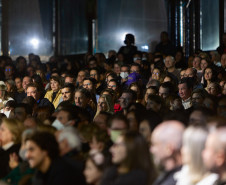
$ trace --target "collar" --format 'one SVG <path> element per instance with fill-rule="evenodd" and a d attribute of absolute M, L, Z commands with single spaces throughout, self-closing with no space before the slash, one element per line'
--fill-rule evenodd
<path fill-rule="evenodd" d="M 9 149 L 13 144 L 14 146 L 14 142 L 11 142 L 2 146 L 3 150 L 5 150 L 5 151 Z"/>
<path fill-rule="evenodd" d="M 191 97 L 187 98 L 189 99 L 183 100 L 182 98 L 182 103 L 190 102 L 191 101 Z"/>

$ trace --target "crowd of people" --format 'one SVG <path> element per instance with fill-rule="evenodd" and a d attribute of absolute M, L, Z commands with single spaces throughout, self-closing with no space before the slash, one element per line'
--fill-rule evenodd
<path fill-rule="evenodd" d="M 40 56 L 30 53 L 27 59 L 21 56 L 14 61 L 9 56 L 0 56 L 0 174 L 1 184 L 20 185 L 84 185 L 89 184 L 102 185 L 226 185 L 226 43 L 226 39 L 216 51 L 206 52 L 200 50 L 186 60 L 182 48 L 175 48 L 170 41 L 166 32 L 161 32 L 161 40 L 154 53 L 138 51 L 135 45 L 135 36 L 127 33 L 123 46 L 117 51 L 110 49 L 106 57 L 103 53 L 90 54 L 86 53 L 82 61 L 73 61 L 66 58 L 62 61 L 53 56 L 45 63 L 41 62 Z"/>

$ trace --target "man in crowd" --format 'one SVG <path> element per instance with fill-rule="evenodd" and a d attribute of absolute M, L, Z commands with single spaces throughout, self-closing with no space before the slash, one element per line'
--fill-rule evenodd
<path fill-rule="evenodd" d="M 160 170 L 162 170 L 162 175 L 159 176 L 159 177 L 154 184 L 155 185 L 175 185 L 176 183 L 174 178 L 174 174 L 180 170 L 182 165 L 181 152 L 180 152 L 182 145 L 182 140 L 184 129 L 185 129 L 182 123 L 178 121 L 173 120 L 171 121 L 166 121 L 157 126 L 154 130 L 152 134 L 151 141 L 152 144 L 150 149 L 152 154 L 153 154 L 155 164 L 159 167 Z"/>

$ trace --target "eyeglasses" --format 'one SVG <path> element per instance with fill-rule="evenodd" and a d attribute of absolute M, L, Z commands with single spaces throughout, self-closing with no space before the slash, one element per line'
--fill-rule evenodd
<path fill-rule="evenodd" d="M 159 75 L 159 73 L 153 72 L 154 75 Z"/>
<path fill-rule="evenodd" d="M 96 74 L 90 74 L 90 77 L 94 77 L 98 75 Z"/>
<path fill-rule="evenodd" d="M 11 69 L 5 69 L 6 73 L 8 71 L 11 71 Z"/>
<path fill-rule="evenodd" d="M 108 85 L 108 88 L 116 88 L 118 86 L 114 85 Z"/>
<path fill-rule="evenodd" d="M 92 84 L 90 83 L 86 83 L 88 84 L 83 84 L 83 87 L 90 86 Z"/>

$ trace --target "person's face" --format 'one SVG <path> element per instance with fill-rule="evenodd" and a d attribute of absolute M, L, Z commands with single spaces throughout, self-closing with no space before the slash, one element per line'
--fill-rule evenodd
<path fill-rule="evenodd" d="M 90 77 L 96 79 L 98 82 L 98 74 L 96 70 L 91 70 L 90 73 Z"/>
<path fill-rule="evenodd" d="M 151 89 L 147 89 L 145 95 L 145 102 L 147 103 L 148 96 L 152 94 L 155 95 L 156 94 L 155 90 L 150 88 Z"/>
<path fill-rule="evenodd" d="M 113 79 L 114 78 L 110 75 L 108 75 L 107 78 L 107 83 L 108 85 L 109 81 Z"/>
<path fill-rule="evenodd" d="M 130 73 L 137 72 L 135 73 L 140 73 L 140 71 L 138 66 L 131 66 Z"/>
<path fill-rule="evenodd" d="M 217 157 L 217 153 L 216 148 L 215 150 L 216 144 L 217 142 L 215 138 L 215 137 L 217 137 L 212 134 L 210 134 L 207 138 L 205 146 L 205 148 L 202 153 L 203 162 L 207 170 L 212 172 L 216 172 L 217 167 L 216 162 Z"/>
<path fill-rule="evenodd" d="M 125 109 L 129 107 L 129 106 L 132 102 L 132 95 L 128 93 L 123 93 L 119 100 L 120 100 L 120 104 L 123 110 L 124 109 Z"/>
<path fill-rule="evenodd" d="M 121 72 L 125 72 L 129 73 L 129 68 L 124 66 L 125 67 L 121 67 Z"/>
<path fill-rule="evenodd" d="M 159 111 L 161 107 L 161 105 L 152 100 L 148 99 L 147 102 L 146 108 L 147 110 L 151 110 L 155 112 L 159 112 Z"/>
<path fill-rule="evenodd" d="M 35 74 L 35 72 L 33 68 L 32 67 L 28 67 L 27 70 L 28 76 L 31 77 Z"/>
<path fill-rule="evenodd" d="M 9 143 L 13 141 L 13 136 L 12 134 L 4 122 L 0 125 L 0 140 L 1 146 L 2 146 Z"/>
<path fill-rule="evenodd" d="M 222 94 L 225 95 L 226 95 L 226 82 L 223 87 Z"/>
<path fill-rule="evenodd" d="M 28 87 L 27 92 L 27 96 L 31 96 L 37 101 L 39 98 L 39 96 L 36 88 L 34 87 Z"/>
<path fill-rule="evenodd" d="M 43 150 L 34 142 L 30 140 L 26 141 L 25 145 L 26 153 L 25 155 L 28 160 L 28 162 L 31 168 L 35 168 L 40 169 L 43 165 L 43 163 L 45 159 L 47 156 L 47 152 Z"/>
<path fill-rule="evenodd" d="M 153 155 L 154 161 L 157 166 L 163 166 L 165 160 L 168 156 L 167 157 L 168 152 L 168 148 L 166 144 L 164 143 L 166 142 L 164 142 L 159 139 L 159 135 L 157 135 L 154 133 L 151 137 L 151 144 L 152 144 L 150 148 L 150 150 Z"/>
<path fill-rule="evenodd" d="M 151 135 L 151 129 L 147 120 L 145 120 L 141 122 L 139 126 L 139 132 L 146 140 L 147 141 L 149 142 Z"/>
<path fill-rule="evenodd" d="M 53 91 L 53 92 L 57 92 L 60 88 L 60 84 L 56 81 L 54 80 L 50 80 L 50 86 Z"/>
<path fill-rule="evenodd" d="M 223 54 L 221 58 L 221 63 L 222 67 L 224 67 L 225 69 L 226 65 L 226 54 Z"/>
<path fill-rule="evenodd" d="M 154 69 L 152 75 L 152 79 L 154 79 L 159 80 L 160 76 L 160 71 L 158 69 Z"/>
<path fill-rule="evenodd" d="M 65 83 L 68 83 L 73 84 L 74 80 L 73 78 L 69 77 L 65 77 L 65 81 L 64 79 Z"/>
<path fill-rule="evenodd" d="M 166 88 L 162 88 L 164 87 L 160 86 L 159 91 L 159 96 L 163 98 L 164 99 L 168 97 L 169 95 L 169 90 Z"/>
<path fill-rule="evenodd" d="M 94 123 L 102 129 L 105 130 L 107 130 L 107 122 L 106 124 L 107 120 L 107 116 L 103 114 L 98 114 L 94 119 Z"/>
<path fill-rule="evenodd" d="M 84 80 L 83 83 L 83 88 L 84 88 L 90 91 L 93 90 L 93 83 L 89 80 Z"/>
<path fill-rule="evenodd" d="M 112 160 L 113 164 L 119 164 L 123 162 L 127 155 L 126 147 L 124 141 L 123 137 L 121 136 L 119 136 L 114 144 L 110 149 L 111 155 L 112 153 Z"/>
<path fill-rule="evenodd" d="M 218 104 L 217 111 L 218 115 L 221 116 L 226 117 L 226 103 L 225 99 L 221 99 L 223 100 L 220 100 Z"/>
<path fill-rule="evenodd" d="M 134 85 L 129 88 L 135 92 L 138 92 L 138 87 Z"/>
<path fill-rule="evenodd" d="M 81 92 L 77 92 L 76 91 L 75 95 L 74 99 L 75 97 L 75 102 L 76 106 L 81 107 L 85 108 L 84 107 L 86 106 L 87 102 L 85 96 L 84 98 L 84 94 L 83 96 Z"/>
<path fill-rule="evenodd" d="M 97 67 L 97 62 L 95 60 L 91 60 L 89 63 L 89 68 L 92 68 Z"/>
<path fill-rule="evenodd" d="M 15 118 L 23 122 L 26 118 L 27 114 L 25 109 L 22 107 L 16 107 L 14 110 L 14 114 Z"/>
<path fill-rule="evenodd" d="M 84 71 L 80 71 L 78 74 L 77 80 L 79 83 L 83 83 L 82 82 L 85 77 L 85 72 Z"/>
<path fill-rule="evenodd" d="M 205 70 L 204 76 L 205 80 L 208 80 L 206 81 L 211 80 L 212 76 L 212 69 L 208 68 Z"/>
<path fill-rule="evenodd" d="M 122 130 L 122 131 L 127 129 L 126 124 L 123 120 L 113 119 L 111 125 L 111 130 Z"/>
<path fill-rule="evenodd" d="M 179 62 L 180 61 L 182 60 L 182 53 L 181 52 L 177 52 L 175 56 L 175 61 Z"/>
<path fill-rule="evenodd" d="M 22 84 L 24 91 L 26 88 L 26 87 L 30 82 L 31 84 L 31 78 L 29 77 L 24 77 L 23 80 Z"/>
<path fill-rule="evenodd" d="M 182 83 L 184 84 L 179 84 L 178 86 L 179 92 L 179 96 L 182 97 L 180 98 L 184 100 L 188 99 L 191 95 L 191 90 L 189 90 L 186 84 L 187 83 Z"/>
<path fill-rule="evenodd" d="M 68 118 L 69 117 L 68 112 L 62 110 L 60 111 L 59 111 L 56 118 L 58 119 L 56 120 L 59 120 L 63 125 L 67 125 L 68 121 L 69 121 Z"/>
<path fill-rule="evenodd" d="M 198 106 L 202 105 L 204 100 L 199 93 L 193 93 L 192 98 L 192 105 L 194 106 Z"/>
<path fill-rule="evenodd" d="M 171 82 L 172 81 L 170 77 L 166 76 L 163 81 L 164 82 Z"/>
<path fill-rule="evenodd" d="M 91 150 L 93 150 L 101 152 L 103 149 L 104 143 L 99 141 L 98 142 L 96 138 L 94 135 L 89 143 L 90 149 Z"/>
<path fill-rule="evenodd" d="M 72 97 L 72 91 L 71 93 L 70 88 L 65 88 L 61 89 L 61 90 L 63 101 L 65 101 L 70 100 Z"/>
<path fill-rule="evenodd" d="M 181 79 L 185 77 L 185 74 L 186 70 L 182 70 L 180 73 L 180 77 Z"/>
<path fill-rule="evenodd" d="M 165 63 L 165 67 L 167 68 L 171 68 L 175 66 L 175 63 L 172 58 L 168 56 L 167 58 L 166 56 Z"/>
<path fill-rule="evenodd" d="M 108 88 L 114 90 L 114 92 L 117 88 L 117 84 L 114 82 L 112 81 L 108 83 Z"/>
<path fill-rule="evenodd" d="M 211 99 L 207 98 L 205 98 L 203 102 L 203 103 L 205 106 L 206 107 L 212 110 L 214 109 L 214 103 Z"/>
<path fill-rule="evenodd" d="M 207 86 L 207 90 L 209 94 L 216 96 L 218 95 L 217 89 L 215 84 L 214 83 L 211 83 Z"/>
<path fill-rule="evenodd" d="M 204 59 L 202 59 L 201 62 L 200 66 L 202 71 L 204 71 L 204 70 L 208 65 L 207 61 Z"/>
<path fill-rule="evenodd" d="M 107 111 L 108 107 L 107 106 L 107 102 L 106 104 L 105 98 L 99 98 L 98 105 L 98 109 L 101 111 Z"/>
<path fill-rule="evenodd" d="M 103 173 L 99 170 L 98 169 L 90 159 L 89 158 L 86 162 L 84 173 L 84 174 L 87 184 L 95 184 L 100 181 L 102 174 Z"/>
<path fill-rule="evenodd" d="M 188 68 L 185 72 L 184 77 L 194 77 L 194 74 L 191 68 Z"/>
<path fill-rule="evenodd" d="M 189 123 L 192 124 L 200 124 L 204 122 L 205 122 L 205 117 L 203 115 L 201 111 L 195 110 L 197 111 L 193 111 L 190 116 L 189 119 Z"/>
<path fill-rule="evenodd" d="M 120 66 L 118 64 L 114 64 L 114 71 L 116 74 L 120 74 L 121 70 L 120 72 Z"/>
<path fill-rule="evenodd" d="M 138 129 L 138 123 L 135 116 L 133 112 L 131 112 L 127 114 L 127 118 L 129 122 L 129 126 L 130 130 L 137 131 Z"/>
<path fill-rule="evenodd" d="M 193 61 L 193 67 L 196 69 L 200 69 L 200 59 L 197 57 L 195 57 Z"/>
<path fill-rule="evenodd" d="M 8 77 L 12 75 L 13 74 L 13 70 L 11 66 L 6 66 L 5 69 L 5 76 Z"/>
<path fill-rule="evenodd" d="M 15 78 L 15 82 L 17 89 L 21 89 L 22 87 L 22 82 L 20 78 Z"/>
<path fill-rule="evenodd" d="M 171 111 L 181 109 L 183 107 L 182 102 L 180 99 L 176 99 L 171 102 L 170 103 L 170 110 L 173 110 Z"/>

